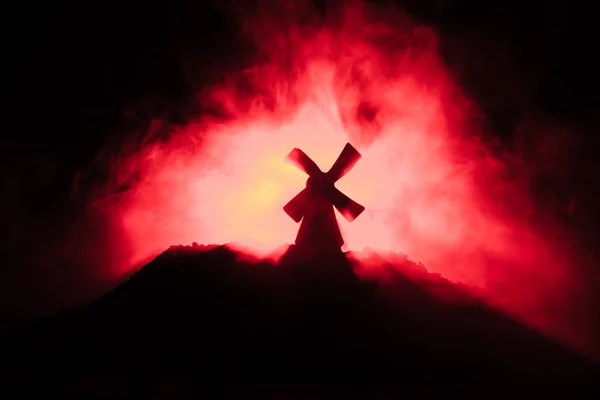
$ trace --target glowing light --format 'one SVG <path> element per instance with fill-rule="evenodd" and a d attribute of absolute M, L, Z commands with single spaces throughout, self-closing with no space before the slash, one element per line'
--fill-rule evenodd
<path fill-rule="evenodd" d="M 146 146 L 121 163 L 121 171 L 139 171 L 141 179 L 113 214 L 123 228 L 130 255 L 124 270 L 174 244 L 235 242 L 258 257 L 294 240 L 298 227 L 281 209 L 305 184 L 306 175 L 283 162 L 291 148 L 300 147 L 325 171 L 334 161 L 343 145 L 349 140 L 364 156 L 351 172 L 336 184 L 339 189 L 367 208 L 352 224 L 338 218 L 348 249 L 361 250 L 366 247 L 402 252 L 451 280 L 483 288 L 493 302 L 525 315 L 539 326 L 550 323 L 552 317 L 533 309 L 558 296 L 566 299 L 574 284 L 568 272 L 569 263 L 549 250 L 521 217 L 520 205 L 529 206 L 527 195 L 503 177 L 504 161 L 489 156 L 470 121 L 477 109 L 458 87 L 439 56 L 436 32 L 415 24 L 398 10 L 370 8 L 358 3 L 333 11 L 335 18 L 298 22 L 283 28 L 277 15 L 260 15 L 244 20 L 248 35 L 254 38 L 266 60 L 240 73 L 202 99 L 221 109 L 230 119 L 213 124 L 208 117 L 177 131 L 166 144 Z M 250 95 L 236 83 L 242 78 L 255 89 Z M 513 210 L 500 206 L 510 198 Z M 285 21 L 294 21 L 298 8 Z M 301 14 L 310 20 L 311 9 Z M 513 290 L 506 290 L 506 282 L 511 282 Z"/>

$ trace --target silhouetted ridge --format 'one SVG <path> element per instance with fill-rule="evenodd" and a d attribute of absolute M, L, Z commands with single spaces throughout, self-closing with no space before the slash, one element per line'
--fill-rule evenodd
<path fill-rule="evenodd" d="M 328 253 L 316 262 L 303 259 L 295 246 L 290 247 L 277 264 L 267 261 L 253 262 L 225 246 L 177 246 L 166 251 L 113 291 L 89 306 L 40 321 L 19 331 L 18 336 L 6 341 L 4 363 L 9 362 L 12 369 L 51 370 L 64 375 L 94 371 L 111 373 L 152 372 L 203 372 L 217 377 L 297 380 L 321 377 L 332 379 L 370 379 L 415 382 L 512 382 L 549 384 L 553 382 L 588 382 L 597 372 L 594 366 L 563 347 L 491 309 L 442 277 L 427 273 L 423 266 L 411 262 L 401 255 L 382 254 L 378 263 L 385 276 L 381 281 L 358 279 L 353 272 L 359 269 L 354 253 Z M 400 269 L 390 262 L 402 263 Z"/>

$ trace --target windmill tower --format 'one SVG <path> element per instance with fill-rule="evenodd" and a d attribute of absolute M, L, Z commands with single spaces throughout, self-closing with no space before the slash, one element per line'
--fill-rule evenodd
<path fill-rule="evenodd" d="M 284 206 L 284 211 L 296 222 L 302 221 L 295 243 L 297 247 L 303 251 L 313 253 L 319 253 L 331 251 L 339 251 L 344 242 L 335 216 L 334 207 L 350 222 L 360 215 L 365 208 L 348 197 L 336 188 L 334 184 L 349 171 L 361 157 L 360 153 L 348 142 L 328 172 L 322 172 L 316 164 L 302 150 L 295 148 L 286 156 L 286 161 L 302 170 L 309 175 L 305 188 Z"/>

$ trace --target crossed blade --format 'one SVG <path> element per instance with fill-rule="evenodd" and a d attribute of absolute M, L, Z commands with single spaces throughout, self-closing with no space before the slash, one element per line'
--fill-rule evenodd
<path fill-rule="evenodd" d="M 297 167 L 306 173 L 311 177 L 316 177 L 324 174 L 331 185 L 324 186 L 320 194 L 332 204 L 348 221 L 352 221 L 362 213 L 365 208 L 351 199 L 336 188 L 333 184 L 351 170 L 361 157 L 360 153 L 350 144 L 348 142 L 329 171 L 324 173 L 319 168 L 314 161 L 309 158 L 302 150 L 295 148 L 290 152 L 286 158 L 287 162 Z M 283 209 L 294 221 L 299 222 L 303 218 L 307 203 L 310 199 L 310 195 L 306 188 L 304 189 L 285 205 Z"/>

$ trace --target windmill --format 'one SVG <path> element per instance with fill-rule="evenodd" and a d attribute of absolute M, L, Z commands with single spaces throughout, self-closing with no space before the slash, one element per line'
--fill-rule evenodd
<path fill-rule="evenodd" d="M 361 157 L 360 153 L 348 142 L 328 172 L 322 172 L 313 160 L 308 157 L 302 150 L 295 148 L 286 156 L 286 161 L 302 170 L 309 176 L 305 188 L 283 207 L 284 211 L 296 222 L 302 221 L 296 240 L 296 246 L 312 252 L 317 251 L 339 250 L 344 243 L 335 215 L 334 207 L 350 222 L 357 218 L 366 208 L 352 200 L 336 188 L 334 184 L 349 171 Z"/>

